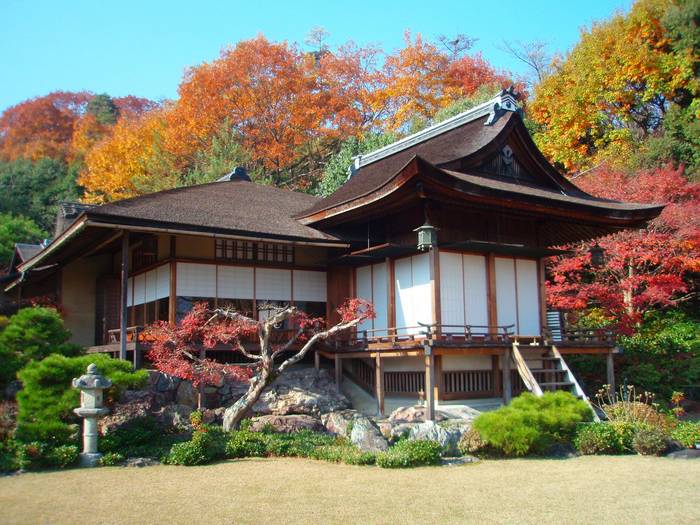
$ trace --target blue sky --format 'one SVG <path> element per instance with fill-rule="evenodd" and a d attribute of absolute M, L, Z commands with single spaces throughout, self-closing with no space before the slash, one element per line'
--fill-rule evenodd
<path fill-rule="evenodd" d="M 525 68 L 498 48 L 503 39 L 517 41 L 546 40 L 554 51 L 564 52 L 576 42 L 581 28 L 630 7 L 632 0 L 591 0 L 581 2 L 534 0 L 522 1 L 379 1 L 273 1 L 257 0 L 237 1 L 169 1 L 1 0 L 0 11 L 3 29 L 0 33 L 0 66 L 4 79 L 0 87 L 0 111 L 25 99 L 58 90 L 86 90 L 120 96 L 131 94 L 155 99 L 174 98 L 185 67 L 215 59 L 222 47 L 262 33 L 272 40 L 302 41 L 312 27 L 321 26 L 331 33 L 330 46 L 352 39 L 360 44 L 376 43 L 387 51 L 402 46 L 404 29 L 422 33 L 426 38 L 463 33 L 479 39 L 474 47 L 497 67 L 521 73 Z"/>

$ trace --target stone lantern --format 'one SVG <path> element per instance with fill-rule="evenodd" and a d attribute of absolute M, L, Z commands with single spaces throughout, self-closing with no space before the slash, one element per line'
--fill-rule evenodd
<path fill-rule="evenodd" d="M 113 382 L 100 374 L 97 367 L 94 363 L 87 366 L 87 373 L 78 378 L 74 378 L 72 383 L 73 387 L 81 390 L 81 406 L 73 410 L 79 417 L 84 418 L 83 435 L 83 451 L 80 455 L 80 466 L 92 467 L 97 465 L 101 455 L 98 451 L 97 446 L 98 435 L 97 424 L 97 418 L 108 413 L 108 408 L 103 406 L 103 390 L 110 387 Z"/>

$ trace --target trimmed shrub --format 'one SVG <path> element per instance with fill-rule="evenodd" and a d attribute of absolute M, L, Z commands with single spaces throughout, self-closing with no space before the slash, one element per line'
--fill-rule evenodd
<path fill-rule="evenodd" d="M 67 356 L 79 355 L 82 351 L 81 347 L 68 342 L 71 336 L 70 331 L 65 328 L 59 313 L 54 308 L 42 307 L 22 308 L 9 319 L 5 328 L 0 333 L 0 367 L 1 373 L 0 386 L 15 378 L 15 373 L 29 362 L 43 359 L 51 354 L 59 354 Z"/>
<path fill-rule="evenodd" d="M 149 375 L 146 370 L 132 371 L 130 363 L 99 354 L 74 357 L 68 357 L 54 354 L 42 360 L 29 363 L 18 375 L 23 384 L 23 388 L 18 394 L 17 439 L 26 442 L 46 440 L 53 444 L 70 444 L 72 434 L 77 437 L 76 428 L 70 425 L 79 423 L 79 418 L 73 413 L 73 409 L 79 406 L 80 392 L 71 386 L 72 379 L 85 373 L 87 366 L 91 363 L 95 363 L 101 372 L 112 380 L 113 386 L 106 391 L 106 399 L 108 403 L 118 397 L 120 392 L 125 389 L 136 389 L 146 384 Z"/>
<path fill-rule="evenodd" d="M 226 456 L 230 458 L 259 457 L 267 456 L 266 435 L 246 430 L 233 431 L 229 440 L 226 445 Z"/>
<path fill-rule="evenodd" d="M 473 427 L 485 444 L 508 456 L 522 456 L 533 453 L 543 453 L 554 443 L 568 443 L 573 439 L 577 424 L 592 420 L 592 412 L 589 406 L 568 392 L 546 392 L 542 397 L 537 397 L 530 393 L 525 393 L 514 399 L 510 404 L 495 411 L 481 414 L 474 420 Z"/>
<path fill-rule="evenodd" d="M 690 448 L 694 448 L 696 443 L 700 443 L 700 421 L 681 421 L 670 431 L 670 437 L 680 443 L 685 447 Z"/>
<path fill-rule="evenodd" d="M 432 465 L 439 464 L 441 460 L 442 447 L 437 441 L 431 440 L 400 440 L 391 448 L 376 455 L 376 464 L 383 468 L 403 468 L 427 465 Z"/>
<path fill-rule="evenodd" d="M 124 462 L 126 458 L 121 454 L 116 452 L 111 452 L 104 454 L 100 460 L 100 466 L 115 466 L 120 465 Z"/>
<path fill-rule="evenodd" d="M 633 447 L 636 452 L 642 455 L 659 456 L 663 454 L 668 449 L 668 440 L 666 435 L 661 429 L 650 426 L 645 426 L 637 429 L 633 439 Z"/>
<path fill-rule="evenodd" d="M 0 442 L 0 472 L 9 472 L 17 470 L 19 468 L 19 464 L 17 458 L 16 444 L 12 441 Z"/>
<path fill-rule="evenodd" d="M 219 427 L 202 426 L 202 429 L 194 433 L 191 440 L 173 445 L 169 454 L 166 460 L 167 464 L 190 466 L 206 464 L 225 457 L 227 434 Z"/>

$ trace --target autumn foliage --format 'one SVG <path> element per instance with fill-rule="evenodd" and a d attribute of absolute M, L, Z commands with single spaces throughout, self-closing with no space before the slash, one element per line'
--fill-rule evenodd
<path fill-rule="evenodd" d="M 603 169 L 598 170 L 576 180 L 580 187 L 599 197 L 633 202 L 667 204 L 664 210 L 645 230 L 629 230 L 610 235 L 598 241 L 607 256 L 603 268 L 592 268 L 590 257 L 590 242 L 570 247 L 574 254 L 557 258 L 551 265 L 547 288 L 549 304 L 555 309 L 583 311 L 595 307 L 601 308 L 606 317 L 624 327 L 629 328 L 639 321 L 644 313 L 658 307 L 675 306 L 694 297 L 695 285 L 693 280 L 700 269 L 700 184 L 688 182 L 681 169 L 664 168 L 629 174 L 618 170 Z"/>

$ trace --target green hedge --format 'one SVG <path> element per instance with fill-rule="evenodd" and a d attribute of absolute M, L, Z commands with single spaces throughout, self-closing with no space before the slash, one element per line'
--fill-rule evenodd
<path fill-rule="evenodd" d="M 418 440 L 412 441 L 403 439 L 399 441 L 392 447 L 386 451 L 377 454 L 376 459 L 377 465 L 383 468 L 404 468 L 439 464 L 441 460 L 442 447 L 438 442 L 431 440 Z"/>
<path fill-rule="evenodd" d="M 54 354 L 42 360 L 29 363 L 18 375 L 23 384 L 23 389 L 17 395 L 18 409 L 16 439 L 26 443 L 36 441 L 44 442 L 53 446 L 71 444 L 77 437 L 77 424 L 80 420 L 72 411 L 79 406 L 80 392 L 71 386 L 72 379 L 85 373 L 88 365 L 95 362 L 102 374 L 112 380 L 113 386 L 106 391 L 106 401 L 116 399 L 123 389 L 136 389 L 145 385 L 148 379 L 148 374 L 146 370 L 132 371 L 130 362 L 114 359 L 102 354 L 70 357 Z"/>

